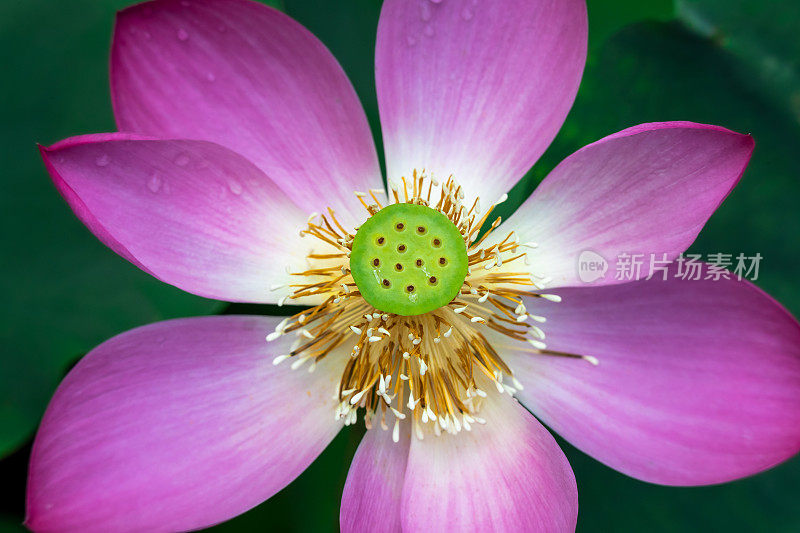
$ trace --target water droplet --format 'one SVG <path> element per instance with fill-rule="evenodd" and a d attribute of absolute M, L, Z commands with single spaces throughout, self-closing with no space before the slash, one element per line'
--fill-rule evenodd
<path fill-rule="evenodd" d="M 178 155 L 174 161 L 174 163 L 178 166 L 183 167 L 187 165 L 189 163 L 190 159 L 188 155 L 184 153 Z"/>
<path fill-rule="evenodd" d="M 233 180 L 229 182 L 228 186 L 231 192 L 236 195 L 240 195 L 243 191 L 242 186 L 239 182 Z"/>
<path fill-rule="evenodd" d="M 206 77 L 207 81 L 212 82 L 214 82 L 216 79 L 216 75 L 210 72 L 206 74 Z"/>
<path fill-rule="evenodd" d="M 97 157 L 95 161 L 97 166 L 99 167 L 103 167 L 107 166 L 110 162 L 110 157 L 106 154 L 102 154 Z"/>
<path fill-rule="evenodd" d="M 187 40 L 189 36 L 187 32 L 187 31 L 182 28 L 177 31 L 177 38 L 181 41 L 185 41 Z"/>
<path fill-rule="evenodd" d="M 438 4 L 442 2 L 442 0 L 430 0 L 431 3 Z"/>
<path fill-rule="evenodd" d="M 151 192 L 156 193 L 161 189 L 162 184 L 162 180 L 157 174 L 153 174 L 147 182 L 147 187 Z"/>
<path fill-rule="evenodd" d="M 417 38 L 412 35 L 408 35 L 406 39 L 408 46 L 414 46 L 417 42 Z"/>
<path fill-rule="evenodd" d="M 464 8 L 461 12 L 461 16 L 463 20 L 468 21 L 472 20 L 474 16 L 474 12 L 468 7 L 464 7 Z"/>
<path fill-rule="evenodd" d="M 433 27 L 430 25 L 426 25 L 423 31 L 426 36 L 431 37 L 435 34 Z"/>
<path fill-rule="evenodd" d="M 420 16 L 423 21 L 428 21 L 432 18 L 432 13 L 430 4 L 424 1 L 420 6 Z"/>

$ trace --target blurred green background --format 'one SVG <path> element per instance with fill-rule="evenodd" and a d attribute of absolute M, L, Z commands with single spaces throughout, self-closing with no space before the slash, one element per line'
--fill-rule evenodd
<path fill-rule="evenodd" d="M 0 358 L 0 489 L 0 530 L 21 531 L 27 460 L 35 427 L 55 386 L 75 361 L 102 340 L 135 326 L 172 317 L 253 310 L 198 298 L 156 281 L 104 248 L 77 220 L 52 187 L 38 156 L 35 143 L 49 144 L 70 135 L 114 130 L 108 91 L 107 60 L 115 11 L 131 3 L 123 0 L 1 0 L 0 5 L 0 155 L 2 251 L 0 293 L 7 300 L 0 311 L 3 352 Z M 582 86 L 570 117 L 548 152 L 512 193 L 510 207 L 516 206 L 563 157 L 589 142 L 633 124 L 652 121 L 685 120 L 718 124 L 754 135 L 758 148 L 742 183 L 711 220 L 692 249 L 697 252 L 762 253 L 760 285 L 800 316 L 800 212 L 800 63 L 800 3 L 795 0 L 589 0 L 590 51 Z M 800 460 L 795 459 L 767 473 L 723 486 L 683 489 L 654 486 L 625 478 L 563 443 L 575 471 L 580 491 L 579 531 L 800 531 Z M 346 429 L 307 472 L 269 502 L 215 529 L 222 531 L 337 531 L 339 499 L 349 464 L 363 429 Z M 373 74 L 373 50 L 380 0 L 275 0 L 268 2 L 298 19 L 326 43 L 344 66 L 360 95 L 379 143 L 380 137 Z"/>

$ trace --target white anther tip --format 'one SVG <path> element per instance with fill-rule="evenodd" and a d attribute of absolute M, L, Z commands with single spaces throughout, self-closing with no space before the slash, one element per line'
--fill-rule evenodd
<path fill-rule="evenodd" d="M 299 358 L 295 361 L 292 364 L 290 369 L 295 370 L 303 365 L 308 359 L 308 357 L 302 357 L 304 358 Z"/>
<path fill-rule="evenodd" d="M 364 390 L 360 392 L 354 395 L 353 395 L 349 401 L 350 404 L 353 405 L 357 404 L 361 399 L 368 391 L 369 390 Z"/>
<path fill-rule="evenodd" d="M 531 344 L 533 347 L 537 349 L 542 350 L 546 349 L 546 344 L 538 340 L 532 339 L 528 339 L 527 342 Z"/>
<path fill-rule="evenodd" d="M 555 302 L 557 303 L 562 301 L 562 299 L 560 296 L 553 294 L 539 294 L 540 297 L 550 301 Z"/>

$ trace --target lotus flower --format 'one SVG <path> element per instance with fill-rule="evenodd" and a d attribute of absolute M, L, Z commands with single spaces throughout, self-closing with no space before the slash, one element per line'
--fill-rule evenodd
<path fill-rule="evenodd" d="M 269 498 L 301 473 L 345 425 L 364 422 L 368 429 L 349 469 L 339 520 L 343 531 L 570 531 L 577 525 L 578 497 L 573 470 L 544 424 L 592 457 L 636 479 L 670 485 L 698 485 L 724 482 L 766 470 L 800 449 L 800 325 L 786 310 L 752 284 L 734 279 L 687 281 L 670 276 L 622 283 L 609 274 L 587 285 L 579 280 L 575 261 L 585 249 L 606 259 L 631 251 L 679 257 L 740 178 L 754 149 L 752 138 L 722 128 L 685 122 L 643 124 L 603 138 L 565 159 L 502 226 L 490 213 L 554 138 L 576 95 L 586 55 L 587 21 L 584 0 L 385 0 L 377 35 L 376 76 L 388 176 L 385 189 L 368 124 L 352 86 L 330 52 L 303 27 L 278 11 L 244 0 L 156 0 L 119 13 L 111 56 L 111 88 L 119 132 L 74 137 L 40 150 L 52 179 L 77 216 L 111 249 L 160 280 L 201 296 L 235 302 L 305 305 L 292 317 L 220 316 L 163 321 L 126 332 L 94 348 L 65 378 L 48 407 L 33 447 L 27 498 L 27 526 L 36 531 L 175 531 L 201 528 L 229 519 Z"/>

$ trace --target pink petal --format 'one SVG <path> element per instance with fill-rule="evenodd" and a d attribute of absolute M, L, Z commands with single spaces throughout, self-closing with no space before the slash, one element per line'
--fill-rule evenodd
<path fill-rule="evenodd" d="M 288 349 L 289 340 L 267 344 L 263 336 L 277 325 L 277 317 L 216 316 L 162 322 L 132 330 L 103 343 L 81 360 L 60 385 L 45 415 L 32 451 L 27 500 L 27 526 L 36 531 L 182 531 L 209 526 L 237 515 L 267 499 L 298 476 L 335 436 L 342 424 L 334 421 L 331 393 L 338 379 L 336 361 L 320 364 L 314 374 L 271 364 L 274 356 Z"/>
<path fill-rule="evenodd" d="M 506 397 L 493 396 L 479 414 L 486 419 L 486 425 L 475 424 L 470 432 L 463 431 L 455 436 L 444 434 L 439 438 L 432 436 L 424 440 L 412 439 L 403 492 L 402 514 L 404 532 L 429 531 L 574 531 L 577 519 L 578 503 L 576 482 L 568 461 L 549 432 L 516 402 Z"/>
<path fill-rule="evenodd" d="M 370 129 L 354 89 L 331 53 L 306 29 L 282 13 L 255 2 L 240 0 L 194 0 L 190 2 L 163 0 L 136 5 L 120 12 L 115 30 L 111 62 L 111 82 L 115 113 L 120 130 L 144 133 L 167 138 L 207 139 L 239 152 L 270 176 L 306 214 L 332 205 L 338 211 L 351 209 L 360 219 L 364 218 L 352 194 L 355 189 L 382 188 L 381 177 Z"/>
<path fill-rule="evenodd" d="M 340 520 L 341 531 L 345 533 L 367 531 L 373 533 L 401 531 L 400 508 L 404 477 L 411 439 L 408 422 L 400 425 L 400 439 L 396 444 L 392 438 L 392 430 L 383 431 L 377 423 L 364 436 L 352 461 L 342 497 Z"/>
<path fill-rule="evenodd" d="M 377 92 L 385 142 L 388 178 L 396 180 L 422 168 L 443 179 L 452 174 L 463 185 L 468 196 L 480 195 L 487 205 L 513 186 L 541 155 L 557 133 L 576 95 L 585 61 L 587 37 L 586 9 L 584 0 L 496 0 L 478 5 L 472 0 L 448 0 L 440 3 L 426 0 L 387 0 L 383 5 L 377 36 L 376 65 Z"/>
<path fill-rule="evenodd" d="M 91 212 L 79 197 L 59 175 L 49 157 L 48 152 L 58 149 L 76 146 L 86 142 L 95 142 L 119 140 L 151 140 L 151 138 L 133 134 L 110 133 L 102 134 L 80 135 L 63 140 L 48 148 L 39 145 L 39 149 L 47 170 L 51 176 L 55 186 L 71 207 L 76 215 L 98 238 L 102 242 L 118 254 L 147 272 L 153 274 L 133 256 L 130 252 L 107 231 Z"/>
<path fill-rule="evenodd" d="M 103 134 L 70 139 L 41 150 L 44 160 L 57 187 L 81 220 L 105 243 L 121 255 L 162 280 L 201 296 L 233 301 L 275 302 L 279 294 L 270 290 L 271 285 L 292 282 L 285 266 L 302 265 L 307 245 L 297 234 L 307 218 L 266 175 L 242 157 L 218 145 L 201 141 L 131 140 L 126 134 Z"/>
<path fill-rule="evenodd" d="M 617 276 L 618 254 L 642 254 L 643 265 L 640 276 L 633 273 L 632 278 L 646 277 L 651 253 L 658 260 L 671 260 L 690 246 L 707 220 L 737 183 L 749 161 L 754 145 L 753 138 L 718 127 L 684 122 L 642 124 L 612 135 L 583 148 L 563 161 L 541 184 L 534 193 L 500 229 L 503 236 L 514 229 L 522 241 L 533 241 L 539 247 L 528 254 L 533 272 L 553 279 L 551 286 L 583 285 L 578 276 L 578 265 L 581 252 L 590 251 L 599 254 L 608 262 L 609 268 L 604 277 L 593 282 L 597 285 L 630 281 L 630 277 Z"/>
<path fill-rule="evenodd" d="M 577 447 L 615 469 L 642 480 L 669 485 L 697 485 L 724 482 L 766 470 L 800 451 L 800 325 L 779 304 L 749 283 L 733 280 L 684 281 L 655 279 L 605 287 L 562 289 L 562 303 L 526 302 L 531 313 L 546 315 L 545 331 L 548 349 L 596 357 L 599 364 L 563 357 L 519 353 L 508 361 L 525 387 L 517 397 L 544 422 Z"/>

